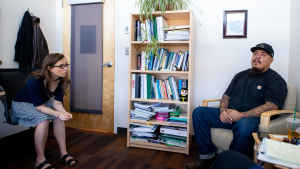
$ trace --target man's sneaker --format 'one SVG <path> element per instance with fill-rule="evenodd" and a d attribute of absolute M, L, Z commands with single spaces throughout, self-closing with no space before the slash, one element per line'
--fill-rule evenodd
<path fill-rule="evenodd" d="M 215 159 L 215 157 L 214 157 L 210 159 L 201 159 L 185 164 L 185 169 L 208 169 L 213 163 Z"/>

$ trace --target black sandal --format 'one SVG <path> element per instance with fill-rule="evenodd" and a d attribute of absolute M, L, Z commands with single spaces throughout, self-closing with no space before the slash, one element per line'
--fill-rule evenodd
<path fill-rule="evenodd" d="M 46 160 L 42 162 L 38 165 L 33 168 L 36 169 L 41 169 L 47 165 L 48 163 L 49 166 L 43 169 L 56 169 Z"/>
<path fill-rule="evenodd" d="M 78 161 L 79 160 L 75 159 L 75 157 L 69 154 L 66 154 L 61 157 L 61 161 L 64 165 L 68 166 L 73 167 L 77 165 Z M 66 159 L 69 158 L 68 160 Z"/>

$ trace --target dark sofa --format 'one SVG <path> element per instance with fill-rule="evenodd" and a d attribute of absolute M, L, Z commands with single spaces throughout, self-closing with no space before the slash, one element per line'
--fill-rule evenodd
<path fill-rule="evenodd" d="M 9 110 L 11 106 L 11 102 L 14 97 L 19 90 L 25 85 L 27 74 L 21 72 L 17 69 L 0 69 L 0 86 L 2 86 L 3 87 L 6 94 L 5 96 L 1 96 L 0 109 L 0 139 L 6 136 L 14 134 L 28 129 L 29 128 L 25 127 L 10 124 L 10 121 Z"/>

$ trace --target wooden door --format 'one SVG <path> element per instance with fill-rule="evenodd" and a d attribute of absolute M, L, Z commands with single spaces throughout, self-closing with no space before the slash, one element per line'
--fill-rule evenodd
<path fill-rule="evenodd" d="M 114 44 L 114 0 L 105 0 L 103 5 L 103 63 L 112 62 L 112 68 L 104 67 L 103 70 L 102 106 L 102 114 L 91 114 L 85 113 L 71 112 L 73 115 L 73 119 L 67 122 L 67 126 L 80 129 L 92 131 L 107 132 L 113 132 L 114 128 L 114 49 L 115 51 Z M 67 2 L 67 0 L 64 0 L 63 3 L 64 16 L 63 23 L 64 27 L 63 36 L 63 51 L 64 55 L 70 59 L 71 37 L 71 10 L 70 6 Z M 64 99 L 64 104 L 67 110 L 70 111 L 70 93 L 68 92 Z M 72 62 L 72 60 L 69 61 Z"/>

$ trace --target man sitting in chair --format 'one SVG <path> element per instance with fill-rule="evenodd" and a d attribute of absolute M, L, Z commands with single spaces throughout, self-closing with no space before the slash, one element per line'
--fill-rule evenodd
<path fill-rule="evenodd" d="M 212 142 L 210 132 L 211 128 L 220 128 L 231 129 L 233 132 L 233 140 L 230 146 L 230 150 L 234 150 L 250 156 L 252 151 L 254 142 L 252 136 L 252 132 L 258 131 L 259 119 L 261 113 L 263 112 L 282 108 L 287 94 L 287 86 L 285 80 L 276 72 L 269 67 L 273 61 L 274 52 L 271 45 L 265 43 L 261 43 L 251 48 L 252 54 L 251 62 L 252 68 L 248 69 L 236 74 L 222 97 L 220 104 L 220 108 L 204 107 L 197 107 L 193 112 L 193 125 L 195 134 L 195 138 L 198 145 L 199 157 L 200 159 L 185 166 L 187 169 L 198 168 L 208 168 L 213 161 L 216 154 L 216 148 Z"/>

